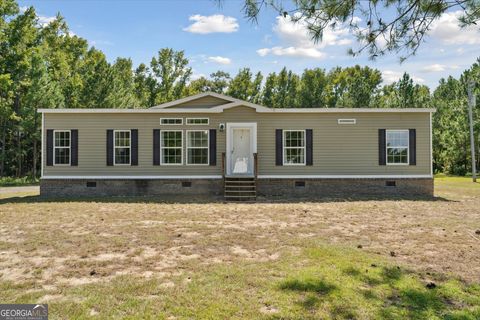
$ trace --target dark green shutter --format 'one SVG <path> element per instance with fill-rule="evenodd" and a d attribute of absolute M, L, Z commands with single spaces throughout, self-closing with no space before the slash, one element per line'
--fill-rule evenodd
<path fill-rule="evenodd" d="M 106 152 L 106 162 L 107 166 L 113 166 L 113 142 L 114 144 L 113 137 L 113 130 L 108 128 L 107 133 Z"/>
<path fill-rule="evenodd" d="M 313 130 L 311 129 L 306 129 L 306 165 L 308 166 L 312 166 L 313 164 Z"/>
<path fill-rule="evenodd" d="M 409 165 L 416 165 L 416 129 L 409 129 Z"/>
<path fill-rule="evenodd" d="M 78 131 L 77 129 L 73 129 L 69 132 L 71 132 L 71 158 L 70 160 L 71 166 L 78 166 Z"/>
<path fill-rule="evenodd" d="M 138 129 L 131 129 L 131 165 L 133 166 L 137 166 L 138 164 Z"/>
<path fill-rule="evenodd" d="M 275 156 L 277 166 L 282 166 L 283 164 L 283 141 L 282 137 L 283 133 L 282 129 L 276 129 L 275 134 L 275 142 L 276 158 Z"/>
<path fill-rule="evenodd" d="M 154 129 L 153 132 L 153 165 L 160 165 L 160 129 Z"/>
<path fill-rule="evenodd" d="M 379 129 L 378 132 L 378 148 L 379 160 L 379 165 L 386 165 L 386 129 Z"/>
<path fill-rule="evenodd" d="M 46 165 L 49 166 L 53 166 L 54 149 L 53 146 L 54 141 L 53 140 L 53 131 L 52 129 L 48 129 L 47 131 L 46 138 Z"/>
<path fill-rule="evenodd" d="M 209 165 L 212 166 L 216 166 L 216 158 L 217 152 L 216 129 L 210 129 L 209 132 Z"/>

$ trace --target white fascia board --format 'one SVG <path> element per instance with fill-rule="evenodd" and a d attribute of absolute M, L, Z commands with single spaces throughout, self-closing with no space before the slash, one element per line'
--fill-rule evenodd
<path fill-rule="evenodd" d="M 428 178 L 433 178 L 433 176 L 428 174 L 426 175 L 258 175 L 258 179 L 399 179 Z M 164 175 L 160 176 L 131 176 L 133 175 L 125 176 L 82 176 L 53 176 L 48 175 L 40 177 L 45 180 L 52 179 L 69 179 L 73 180 L 82 179 L 95 179 L 99 180 L 118 179 L 176 179 L 180 180 L 183 179 L 187 180 L 202 179 L 222 179 L 222 175 L 182 175 L 168 176 Z"/>
<path fill-rule="evenodd" d="M 413 178 L 433 178 L 433 176 L 429 174 L 424 175 L 258 175 L 258 179 L 392 179 Z"/>
<path fill-rule="evenodd" d="M 177 109 L 172 108 L 170 109 L 100 109 L 96 108 L 92 109 L 71 109 L 66 108 L 62 109 L 38 109 L 38 113 L 58 113 L 62 114 L 67 113 L 116 113 L 135 114 L 139 113 L 156 114 L 181 113 L 193 114 L 196 113 L 218 113 L 222 112 L 213 108 L 189 109 L 185 109 L 181 108 Z"/>
<path fill-rule="evenodd" d="M 112 180 L 119 179 L 162 179 L 176 179 L 180 180 L 183 179 L 187 180 L 202 179 L 222 179 L 222 175 L 174 175 L 170 176 L 166 175 L 158 176 L 151 175 L 147 176 L 135 176 L 131 175 L 125 176 L 91 176 L 93 175 L 85 176 L 71 176 L 65 175 L 59 176 L 51 175 L 53 176 L 48 175 L 40 177 L 45 180 L 52 179 L 64 179 L 68 180 L 69 179 L 73 180 L 84 179 L 101 180 L 114 179 Z"/>
<path fill-rule="evenodd" d="M 268 110 L 257 111 L 259 112 L 282 113 L 431 113 L 435 112 L 435 109 L 429 108 L 365 108 L 277 108 L 267 108 Z"/>
<path fill-rule="evenodd" d="M 360 113 L 430 113 L 435 112 L 435 109 L 421 108 L 404 108 L 400 109 L 368 108 L 310 108 L 272 109 L 260 106 L 256 107 L 243 103 L 234 102 L 212 108 L 190 109 L 177 108 L 161 109 L 67 109 L 38 109 L 38 113 L 122 113 L 151 113 L 155 114 L 176 113 L 188 114 L 209 113 L 221 113 L 226 109 L 238 106 L 245 106 L 254 108 L 258 113 L 353 113 L 351 114 Z"/>

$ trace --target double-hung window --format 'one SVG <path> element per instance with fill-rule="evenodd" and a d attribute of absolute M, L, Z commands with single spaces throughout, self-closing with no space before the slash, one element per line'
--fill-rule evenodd
<path fill-rule="evenodd" d="M 208 151 L 209 143 L 209 130 L 199 130 L 191 131 L 187 130 L 187 164 L 198 165 L 208 165 L 209 161 L 209 149 Z"/>
<path fill-rule="evenodd" d="M 409 157 L 409 130 L 386 130 L 386 146 L 387 160 L 387 164 L 392 165 L 407 165 Z"/>
<path fill-rule="evenodd" d="M 283 130 L 283 165 L 305 165 L 305 130 Z"/>
<path fill-rule="evenodd" d="M 70 130 L 54 130 L 54 165 L 70 165 L 71 151 L 71 134 Z"/>
<path fill-rule="evenodd" d="M 114 130 L 114 165 L 130 165 L 131 159 L 131 130 Z"/>
<path fill-rule="evenodd" d="M 161 133 L 160 143 L 161 145 L 161 164 L 168 165 L 173 165 L 182 164 L 183 134 L 183 130 L 162 130 Z"/>

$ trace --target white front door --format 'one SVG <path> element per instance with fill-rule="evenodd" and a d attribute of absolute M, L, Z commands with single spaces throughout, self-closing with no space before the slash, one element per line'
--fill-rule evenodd
<path fill-rule="evenodd" d="M 254 171 L 253 168 L 254 165 L 253 160 L 253 153 L 256 152 L 256 124 L 246 123 L 247 124 L 237 123 L 227 123 L 227 175 L 232 176 L 252 176 Z"/>

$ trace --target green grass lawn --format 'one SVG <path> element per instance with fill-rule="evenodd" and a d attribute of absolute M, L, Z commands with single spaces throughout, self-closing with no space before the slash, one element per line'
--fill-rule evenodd
<path fill-rule="evenodd" d="M 456 279 L 438 275 L 417 273 L 404 267 L 356 250 L 316 243 L 310 243 L 308 247 L 297 254 L 287 256 L 275 262 L 241 262 L 213 267 L 198 266 L 196 272 L 174 276 L 167 281 L 161 278 L 148 278 L 133 276 L 119 276 L 106 283 L 98 283 L 62 289 L 60 295 L 49 302 L 52 318 L 70 318 L 81 319 L 95 316 L 114 319 L 140 316 L 148 319 L 191 318 L 206 319 L 367 319 L 480 319 L 480 284 L 466 284 Z M 47 293 L 43 290 L 27 292 L 32 289 L 31 284 L 17 284 L 6 282 L 0 286 L 3 302 L 31 303 Z M 434 288 L 427 288 L 432 283 L 436 284 Z"/>
<path fill-rule="evenodd" d="M 51 318 L 88 318 L 98 313 L 103 318 L 118 318 L 139 316 L 143 318 L 166 319 L 170 317 L 190 319 L 251 319 L 255 318 L 278 319 L 480 319 L 480 284 L 465 284 L 458 280 L 442 276 L 419 274 L 405 268 L 362 253 L 356 250 L 350 250 L 318 244 L 274 263 L 240 263 L 230 266 L 220 266 L 212 268 L 199 267 L 197 271 L 187 276 L 175 276 L 166 283 L 163 279 L 128 276 L 120 276 L 107 283 L 92 284 L 66 289 L 62 293 L 67 299 L 59 298 L 50 302 Z M 43 296 L 45 292 L 39 291 L 17 295 L 18 290 L 31 289 L 28 285 L 17 286 L 12 283 L 3 283 L 0 288 L 3 292 L 3 301 L 29 303 Z M 435 288 L 427 288 L 428 283 L 435 283 Z"/>
<path fill-rule="evenodd" d="M 37 178 L 27 177 L 18 178 L 8 177 L 3 177 L 1 178 L 0 179 L 0 187 L 19 186 L 21 186 L 38 185 L 39 181 Z"/>
<path fill-rule="evenodd" d="M 283 204 L 177 204 L 110 202 L 42 202 L 27 192 L 25 201 L 10 201 L 4 194 L 0 207 L 0 303 L 49 303 L 50 319 L 134 319 L 138 318 L 153 319 L 480 319 L 480 285 L 478 274 L 478 251 L 480 239 L 473 231 L 480 228 L 480 186 L 465 178 L 438 177 L 435 182 L 438 200 L 361 201 Z"/>

